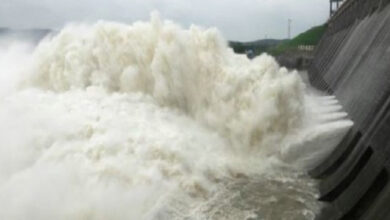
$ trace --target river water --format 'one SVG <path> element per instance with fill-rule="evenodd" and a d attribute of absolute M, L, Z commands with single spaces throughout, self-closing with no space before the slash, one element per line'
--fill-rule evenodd
<path fill-rule="evenodd" d="M 137 22 L 130 25 L 111 22 L 99 22 L 93 25 L 79 24 L 68 25 L 56 35 L 45 38 L 38 46 L 10 39 L 0 42 L 0 139 L 0 219 L 73 219 L 77 220 L 132 219 L 278 219 L 313 219 L 323 205 L 317 201 L 316 181 L 306 176 L 306 171 L 321 162 L 332 150 L 352 125 L 334 97 L 318 93 L 305 84 L 303 75 L 280 67 L 271 56 L 263 55 L 249 61 L 245 56 L 234 54 L 218 30 L 193 26 L 186 30 L 170 21 L 164 21 L 154 15 L 149 22 Z"/>

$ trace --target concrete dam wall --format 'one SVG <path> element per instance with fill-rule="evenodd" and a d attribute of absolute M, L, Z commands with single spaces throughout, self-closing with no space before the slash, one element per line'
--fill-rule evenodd
<path fill-rule="evenodd" d="M 354 126 L 349 133 L 326 161 L 309 173 L 320 181 L 320 200 L 329 203 L 318 219 L 331 220 L 363 219 L 376 220 L 390 220 L 390 110 L 390 4 L 390 0 L 350 0 L 345 2 L 339 10 L 328 22 L 328 29 L 317 48 L 314 60 L 309 70 L 310 83 L 315 87 L 330 94 L 335 95 L 354 122 Z"/>

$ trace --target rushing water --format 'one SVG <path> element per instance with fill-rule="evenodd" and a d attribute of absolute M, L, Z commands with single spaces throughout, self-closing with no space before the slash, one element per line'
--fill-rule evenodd
<path fill-rule="evenodd" d="M 323 96 L 307 88 L 299 74 L 279 67 L 272 57 L 265 54 L 250 61 L 244 56 L 234 54 L 217 30 L 192 27 L 186 30 L 168 21 L 162 21 L 155 15 L 150 22 L 138 22 L 131 25 L 103 22 L 92 25 L 70 25 L 57 34 L 42 41 L 36 48 L 27 44 L 7 42 L 0 45 L 0 139 L 0 219 L 212 219 L 313 219 L 322 206 L 316 199 L 316 182 L 308 177 L 304 172 L 316 165 L 327 156 L 352 124 L 346 117 L 334 97 Z"/>

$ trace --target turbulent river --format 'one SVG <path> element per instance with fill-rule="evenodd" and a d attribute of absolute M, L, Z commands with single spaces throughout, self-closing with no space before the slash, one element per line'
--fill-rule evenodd
<path fill-rule="evenodd" d="M 316 182 L 304 174 L 324 159 L 352 125 L 334 97 L 322 95 L 306 86 L 300 74 L 280 67 L 272 57 L 265 54 L 251 60 L 242 55 L 234 54 L 218 30 L 193 26 L 186 30 L 170 21 L 164 21 L 154 15 L 149 22 L 137 22 L 131 25 L 109 22 L 99 22 L 93 25 L 79 24 L 68 25 L 63 30 L 44 39 L 37 46 L 6 38 L 0 44 L 0 219 L 15 220 L 35 219 L 48 220 L 185 219 L 235 219 L 294 220 L 313 219 L 322 206 L 317 200 Z"/>

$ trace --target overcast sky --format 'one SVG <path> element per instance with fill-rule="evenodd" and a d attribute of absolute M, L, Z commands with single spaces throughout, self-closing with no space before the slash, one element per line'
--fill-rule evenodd
<path fill-rule="evenodd" d="M 25 28 L 53 28 L 58 29 L 68 22 L 93 22 L 97 20 L 111 20 L 131 23 L 137 20 L 147 20 L 151 11 L 155 10 L 159 11 L 162 17 L 173 20 L 185 27 L 191 24 L 195 24 L 207 27 L 218 27 L 227 39 L 245 41 L 266 38 L 287 38 L 287 19 L 292 18 L 292 35 L 296 35 L 313 26 L 324 23 L 328 16 L 329 0 L 1 0 L 0 9 L 0 27 Z"/>

